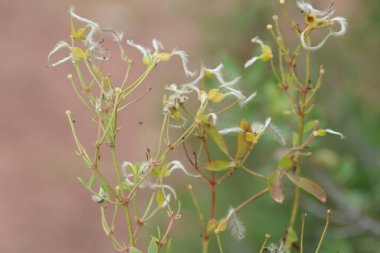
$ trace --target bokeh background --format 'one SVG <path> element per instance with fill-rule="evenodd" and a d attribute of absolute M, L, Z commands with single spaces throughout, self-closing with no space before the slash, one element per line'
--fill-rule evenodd
<path fill-rule="evenodd" d="M 287 107 L 281 92 L 274 82 L 266 65 L 259 63 L 247 73 L 241 66 L 255 52 L 249 38 L 259 35 L 265 39 L 271 38 L 265 28 L 272 15 L 279 12 L 277 1 L 229 0 L 210 1 L 194 0 L 87 1 L 83 0 L 63 1 L 52 0 L 10 1 L 0 0 L 0 58 L 0 83 L 2 92 L 0 101 L 0 197 L 0 252 L 14 253 L 23 252 L 37 253 L 54 252 L 90 253 L 113 252 L 112 246 L 101 230 L 98 207 L 90 199 L 87 193 L 76 180 L 77 176 L 88 176 L 80 160 L 74 153 L 74 145 L 64 112 L 68 109 L 72 111 L 84 143 L 91 147 L 93 140 L 93 127 L 86 113 L 74 96 L 65 76 L 72 71 L 69 64 L 60 66 L 57 70 L 47 69 L 47 54 L 59 39 L 67 39 L 69 32 L 68 7 L 73 4 L 79 14 L 99 22 L 104 27 L 114 27 L 124 31 L 126 36 L 148 46 L 152 38 L 158 38 L 169 48 L 177 47 L 190 53 L 191 68 L 198 68 L 201 62 L 213 67 L 223 61 L 227 70 L 227 76 L 243 75 L 242 88 L 248 91 L 257 90 L 259 95 L 255 101 L 240 114 L 229 119 L 232 126 L 242 117 L 261 120 L 270 115 L 289 137 L 291 122 L 282 114 Z M 307 247 L 311 251 L 316 245 L 324 224 L 324 214 L 327 207 L 334 209 L 333 223 L 328 232 L 323 252 L 380 252 L 380 86 L 379 81 L 380 33 L 380 0 L 334 0 L 339 15 L 349 18 L 349 29 L 345 38 L 331 38 L 323 49 L 314 54 L 313 68 L 318 71 L 318 65 L 323 63 L 327 71 L 326 81 L 317 99 L 319 107 L 317 116 L 324 127 L 339 130 L 348 137 L 343 142 L 333 137 L 318 140 L 319 147 L 307 164 L 310 176 L 323 185 L 328 192 L 329 200 L 325 207 L 304 194 L 301 208 L 309 213 L 306 228 Z M 121 159 L 136 161 L 144 159 L 146 148 L 152 144 L 157 132 L 156 124 L 160 119 L 162 110 L 155 105 L 160 104 L 163 85 L 185 81 L 176 64 L 169 63 L 158 68 L 146 84 L 154 89 L 144 103 L 137 103 L 123 121 L 124 132 L 131 132 L 120 142 Z M 272 242 L 278 242 L 286 227 L 291 199 L 287 198 L 283 206 L 274 204 L 269 198 L 264 198 L 245 209 L 240 216 L 248 227 L 247 240 L 236 242 L 226 233 L 224 240 L 226 252 L 257 252 L 266 231 L 272 233 Z M 176 226 L 173 234 L 175 252 L 200 252 L 200 241 L 195 212 L 185 189 L 187 180 L 181 177 L 175 185 L 183 200 L 183 218 Z M 222 216 L 230 205 L 236 205 L 262 186 L 253 179 L 238 175 L 220 190 L 217 213 Z M 252 166 L 265 173 L 275 164 L 277 145 L 266 137 L 251 159 Z M 203 188 L 202 183 L 193 181 L 202 204 L 208 203 L 208 189 Z M 330 5 L 331 1 L 314 0 L 313 4 L 322 8 Z M 294 5 L 294 14 L 300 16 L 293 0 L 288 0 L 290 6 Z M 115 76 L 120 75 L 123 68 L 115 66 Z M 143 67 L 136 65 L 136 74 Z"/>

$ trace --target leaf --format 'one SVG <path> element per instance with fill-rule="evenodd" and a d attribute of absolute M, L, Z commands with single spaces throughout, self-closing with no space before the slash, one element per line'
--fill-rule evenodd
<path fill-rule="evenodd" d="M 278 165 L 278 169 L 284 169 L 289 168 L 293 166 L 293 162 L 291 158 L 289 156 L 285 156 L 279 161 Z"/>
<path fill-rule="evenodd" d="M 325 192 L 323 188 L 320 185 L 313 181 L 309 179 L 302 177 L 297 176 L 293 173 L 288 172 L 286 174 L 290 181 L 297 186 L 301 188 L 307 192 L 313 195 L 322 202 L 324 203 L 327 201 L 327 197 Z"/>
<path fill-rule="evenodd" d="M 218 131 L 214 126 L 210 125 L 206 126 L 208 127 L 205 127 L 206 134 L 208 134 L 213 140 L 223 153 L 230 157 L 228 149 L 224 139 L 222 135 L 220 135 Z"/>
<path fill-rule="evenodd" d="M 236 163 L 233 161 L 217 160 L 215 160 L 210 162 L 205 165 L 205 168 L 211 171 L 224 171 L 234 167 L 236 167 Z"/>
<path fill-rule="evenodd" d="M 164 205 L 165 201 L 165 196 L 163 192 L 161 191 L 163 190 L 159 190 L 157 193 L 156 197 L 156 201 L 157 205 L 161 207 L 162 206 Z"/>
<path fill-rule="evenodd" d="M 172 246 L 172 240 L 171 237 L 168 241 L 167 246 L 166 253 L 171 253 L 172 251 L 171 252 Z"/>
<path fill-rule="evenodd" d="M 92 189 L 92 187 L 96 181 L 96 177 L 97 178 L 95 173 L 93 173 L 90 178 L 88 184 L 87 184 L 90 189 Z"/>
<path fill-rule="evenodd" d="M 284 135 L 280 129 L 275 125 L 273 124 L 269 124 L 269 126 L 270 134 L 283 146 L 287 145 L 286 144 L 286 139 Z"/>
<path fill-rule="evenodd" d="M 311 120 L 307 122 L 304 127 L 304 131 L 305 133 L 309 132 L 314 129 L 316 122 L 316 120 Z"/>
<path fill-rule="evenodd" d="M 237 149 L 235 157 L 236 160 L 238 161 L 244 158 L 248 152 L 252 149 L 253 143 L 253 142 L 248 141 L 246 135 L 250 133 L 252 134 L 252 131 L 251 124 L 247 121 L 243 119 L 240 123 L 240 127 L 243 131 L 244 132 L 239 132 L 237 138 Z"/>
<path fill-rule="evenodd" d="M 292 143 L 293 147 L 296 147 L 298 144 L 298 134 L 296 132 L 292 132 Z"/>
<path fill-rule="evenodd" d="M 274 201 L 281 204 L 283 202 L 284 198 L 284 194 L 282 181 L 283 175 L 281 171 L 277 170 L 275 171 L 274 171 L 267 176 L 267 181 L 269 189 L 269 192 L 271 196 Z"/>
<path fill-rule="evenodd" d="M 157 244 L 156 240 L 152 238 L 152 239 L 149 245 L 148 249 L 148 253 L 157 253 L 159 249 Z"/>
<path fill-rule="evenodd" d="M 107 183 L 103 180 L 101 180 L 101 187 L 103 190 L 106 196 L 110 195 L 109 194 L 109 189 Z"/>
<path fill-rule="evenodd" d="M 296 242 L 298 241 L 298 236 L 294 229 L 290 228 L 287 230 L 286 239 L 287 245 L 291 245 Z"/>
<path fill-rule="evenodd" d="M 142 253 L 140 250 L 134 247 L 129 247 L 129 253 Z"/>

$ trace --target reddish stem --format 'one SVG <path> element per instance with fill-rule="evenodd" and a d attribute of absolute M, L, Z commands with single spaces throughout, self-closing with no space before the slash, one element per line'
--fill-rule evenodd
<path fill-rule="evenodd" d="M 215 187 L 216 183 L 215 176 L 215 172 L 212 171 L 211 174 L 210 187 L 211 185 L 211 195 L 212 199 L 211 202 L 210 219 L 212 219 L 215 217 L 216 199 L 216 192 Z M 203 136 L 201 139 L 202 143 L 203 141 L 203 145 L 208 161 L 209 162 L 213 161 L 212 160 L 207 144 L 206 140 Z"/>

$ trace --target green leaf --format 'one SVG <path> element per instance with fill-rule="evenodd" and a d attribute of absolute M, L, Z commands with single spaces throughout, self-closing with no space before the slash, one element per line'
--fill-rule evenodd
<path fill-rule="evenodd" d="M 90 189 L 92 189 L 92 187 L 96 181 L 97 176 L 95 175 L 97 174 L 93 173 L 90 178 L 88 184 L 87 184 Z"/>
<path fill-rule="evenodd" d="M 236 163 L 233 161 L 217 160 L 215 160 L 210 162 L 205 165 L 205 168 L 211 171 L 224 171 L 234 167 L 236 167 Z"/>
<path fill-rule="evenodd" d="M 208 134 L 213 140 L 223 153 L 230 157 L 228 149 L 224 139 L 222 135 L 220 135 L 218 131 L 214 126 L 210 125 L 209 125 L 204 129 L 206 130 L 206 134 Z"/>
<path fill-rule="evenodd" d="M 109 194 L 109 189 L 107 183 L 105 181 L 101 180 L 101 184 L 100 182 L 102 188 L 104 191 L 107 197 Z"/>
<path fill-rule="evenodd" d="M 286 239 L 287 245 L 291 245 L 296 242 L 298 241 L 298 236 L 294 229 L 291 228 L 287 230 Z"/>
<path fill-rule="evenodd" d="M 172 240 L 171 237 L 168 241 L 167 246 L 166 253 L 171 253 L 172 252 L 171 248 L 172 250 Z"/>
<path fill-rule="evenodd" d="M 273 200 L 278 203 L 282 203 L 284 199 L 283 183 L 282 182 L 283 175 L 281 171 L 279 170 L 277 170 L 272 172 L 267 176 L 267 180 L 269 191 L 269 192 Z"/>
<path fill-rule="evenodd" d="M 159 249 L 157 244 L 156 240 L 152 238 L 152 239 L 149 245 L 148 249 L 148 253 L 157 253 Z"/>
<path fill-rule="evenodd" d="M 293 147 L 297 146 L 298 144 L 298 134 L 296 132 L 292 132 L 292 143 Z"/>
<path fill-rule="evenodd" d="M 293 162 L 291 158 L 287 156 L 285 156 L 279 161 L 278 165 L 278 169 L 282 169 L 291 168 L 293 166 Z"/>
<path fill-rule="evenodd" d="M 156 199 L 156 201 L 157 205 L 161 207 L 165 202 L 165 196 L 161 189 L 157 192 Z"/>
<path fill-rule="evenodd" d="M 142 253 L 140 250 L 134 247 L 130 247 L 129 249 L 129 253 Z"/>
<path fill-rule="evenodd" d="M 325 192 L 323 188 L 320 185 L 313 181 L 309 179 L 295 175 L 294 173 L 288 172 L 286 174 L 290 181 L 297 186 L 309 193 L 313 195 L 322 202 L 324 203 L 327 201 L 327 197 Z"/>
<path fill-rule="evenodd" d="M 316 122 L 315 120 L 311 120 L 307 122 L 304 127 L 304 131 L 305 133 L 309 132 L 314 129 Z"/>

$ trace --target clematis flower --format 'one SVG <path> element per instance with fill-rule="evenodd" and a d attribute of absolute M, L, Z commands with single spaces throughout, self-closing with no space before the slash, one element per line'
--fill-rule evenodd
<path fill-rule="evenodd" d="M 257 60 L 266 61 L 267 61 L 273 58 L 273 54 L 270 46 L 264 44 L 261 39 L 258 38 L 260 37 L 256 37 L 251 40 L 252 44 L 253 43 L 259 44 L 261 48 L 262 53 L 258 56 L 255 56 L 253 57 L 245 63 L 244 67 L 247 68 L 257 61 Z"/>
<path fill-rule="evenodd" d="M 78 47 L 72 47 L 71 45 L 64 41 L 59 41 L 54 48 L 50 52 L 48 56 L 48 67 L 54 67 L 71 60 L 74 63 L 78 62 L 84 59 L 90 59 L 92 55 L 92 51 L 88 48 L 85 52 L 84 50 Z M 60 50 L 62 49 L 68 49 L 69 51 L 69 56 L 66 57 L 56 62 L 52 62 L 52 56 Z"/>
<path fill-rule="evenodd" d="M 209 90 L 206 94 L 207 100 L 214 103 L 218 103 L 224 100 L 225 97 L 230 96 L 235 97 L 238 101 L 240 106 L 242 107 L 252 100 L 256 95 L 256 93 L 252 93 L 251 95 L 247 97 L 240 91 L 236 89 L 232 88 L 240 79 L 242 77 L 237 77 L 229 81 L 224 80 L 222 71 L 224 66 L 221 64 L 213 69 L 202 67 L 199 75 L 193 82 L 183 85 L 185 90 L 191 89 L 197 92 L 199 97 L 201 93 L 202 93 L 199 86 L 202 80 L 206 77 L 213 77 L 213 75 L 219 84 L 219 87 Z M 226 92 L 222 92 L 225 90 Z"/>
<path fill-rule="evenodd" d="M 325 10 L 319 10 L 315 9 L 312 5 L 302 0 L 297 2 L 298 7 L 306 14 L 305 21 L 307 26 L 301 34 L 300 38 L 302 46 L 307 50 L 317 50 L 321 48 L 331 36 L 336 36 L 334 37 L 342 36 L 346 33 L 347 27 L 347 20 L 343 17 L 338 16 L 331 18 L 335 11 L 331 7 Z M 320 43 L 315 46 L 310 45 L 308 41 L 306 41 L 306 36 L 309 36 L 312 31 L 318 29 L 322 28 L 328 28 L 329 32 L 326 36 Z M 335 24 L 339 24 L 340 28 L 338 31 L 334 31 L 331 27 Z"/>
<path fill-rule="evenodd" d="M 76 40 L 83 41 L 85 45 L 85 50 L 80 47 L 74 46 L 74 43 L 71 45 L 65 41 L 59 41 L 52 50 L 48 53 L 48 67 L 54 67 L 66 62 L 69 61 L 76 63 L 82 60 L 90 60 L 94 58 L 101 60 L 107 60 L 110 58 L 103 56 L 95 55 L 94 52 L 102 54 L 107 50 L 99 47 L 99 43 L 94 41 L 94 36 L 96 32 L 101 32 L 98 24 L 90 20 L 84 18 L 74 13 L 74 9 L 75 8 L 71 7 L 69 12 L 71 17 L 71 38 L 75 41 Z M 65 49 L 69 51 L 69 55 L 55 62 L 54 63 L 52 59 L 55 54 L 62 49 Z M 78 21 L 84 24 L 84 27 L 76 28 L 74 22 L 74 20 Z"/>
<path fill-rule="evenodd" d="M 167 172 L 167 176 L 170 176 L 173 171 L 176 170 L 180 170 L 186 175 L 192 177 L 200 177 L 200 175 L 193 174 L 188 172 L 185 168 L 183 164 L 180 161 L 176 160 L 171 162 L 170 161 L 169 166 L 170 166 Z"/>
<path fill-rule="evenodd" d="M 135 48 L 143 54 L 143 63 L 148 66 L 157 64 L 158 63 L 162 61 L 162 62 L 166 62 L 170 60 L 173 56 L 177 56 L 181 59 L 184 71 L 187 76 L 192 77 L 196 74 L 188 69 L 188 58 L 187 54 L 183 51 L 177 50 L 175 49 L 171 51 L 173 52 L 168 53 L 164 48 L 163 44 L 159 41 L 157 39 L 153 39 L 152 44 L 154 51 L 152 54 L 151 50 L 144 47 L 138 44 L 131 40 L 127 40 L 127 43 L 131 46 Z"/>
<path fill-rule="evenodd" d="M 325 136 L 326 134 L 327 133 L 339 136 L 342 139 L 346 138 L 345 137 L 342 133 L 329 129 L 320 129 L 313 132 L 314 137 L 315 136 Z"/>
<path fill-rule="evenodd" d="M 251 131 L 249 132 L 247 132 L 243 129 L 239 127 L 226 128 L 219 131 L 219 132 L 221 135 L 225 135 L 231 133 L 241 133 L 246 132 L 246 140 L 250 142 L 257 143 L 257 142 L 262 135 L 263 135 L 265 131 L 268 127 L 271 121 L 271 118 L 267 118 L 264 124 L 263 123 L 255 122 L 251 124 Z"/>
<path fill-rule="evenodd" d="M 69 11 L 71 18 L 71 35 L 73 39 L 81 40 L 85 41 L 86 46 L 90 49 L 93 50 L 93 49 L 98 47 L 98 43 L 94 41 L 93 37 L 97 31 L 100 31 L 100 27 L 97 23 L 82 17 L 78 15 L 74 12 L 74 8 L 75 7 L 71 6 Z M 76 29 L 74 24 L 74 20 L 76 20 L 82 23 L 84 23 L 85 26 L 81 28 Z M 89 29 L 89 31 L 86 36 L 85 32 Z"/>

